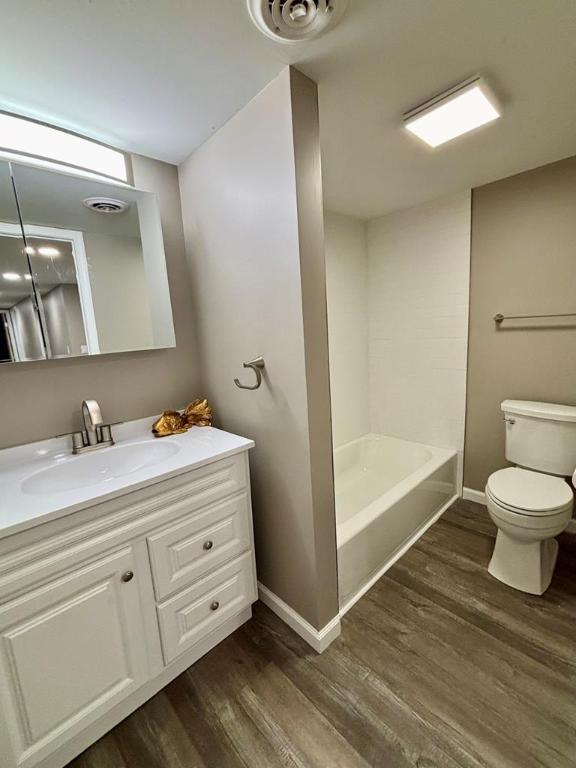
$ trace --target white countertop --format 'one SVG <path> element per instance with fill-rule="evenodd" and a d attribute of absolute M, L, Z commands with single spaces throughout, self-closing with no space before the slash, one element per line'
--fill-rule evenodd
<path fill-rule="evenodd" d="M 193 427 L 188 433 L 155 439 L 150 430 L 156 416 L 118 425 L 112 428 L 116 445 L 93 453 L 74 456 L 71 452 L 71 437 L 56 438 L 0 451 L 0 539 L 34 526 L 169 478 L 253 447 L 254 441 L 210 427 Z M 82 466 L 74 463 L 90 461 L 91 456 L 108 454 L 112 465 L 117 447 L 136 445 L 148 440 L 160 443 L 174 442 L 179 449 L 149 466 L 139 467 L 126 474 L 108 479 L 81 487 L 38 494 L 26 492 L 26 480 L 51 467 L 69 465 L 71 470 Z"/>

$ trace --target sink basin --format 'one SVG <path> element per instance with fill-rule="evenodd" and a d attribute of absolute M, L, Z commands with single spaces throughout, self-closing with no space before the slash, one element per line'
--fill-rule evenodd
<path fill-rule="evenodd" d="M 157 464 L 173 456 L 180 451 L 180 446 L 174 442 L 161 442 L 147 440 L 145 441 L 117 446 L 71 458 L 37 472 L 24 479 L 21 485 L 22 492 L 31 495 L 39 495 L 60 493 L 76 489 L 104 484 Z"/>

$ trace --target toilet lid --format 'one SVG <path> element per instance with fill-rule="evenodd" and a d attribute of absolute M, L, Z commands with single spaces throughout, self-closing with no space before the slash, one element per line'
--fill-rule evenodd
<path fill-rule="evenodd" d="M 494 472 L 488 479 L 487 488 L 493 498 L 506 506 L 523 510 L 527 513 L 547 512 L 565 507 L 571 503 L 573 498 L 572 490 L 566 481 L 561 478 L 515 467 L 511 467 Z"/>

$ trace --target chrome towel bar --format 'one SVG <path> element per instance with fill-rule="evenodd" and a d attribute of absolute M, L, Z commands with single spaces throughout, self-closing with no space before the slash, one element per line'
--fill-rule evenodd
<path fill-rule="evenodd" d="M 495 324 L 500 324 L 506 320 L 536 319 L 568 318 L 571 317 L 576 317 L 576 313 L 535 314 L 533 315 L 508 316 L 498 313 L 493 317 Z"/>
<path fill-rule="evenodd" d="M 256 383 L 253 385 L 248 385 L 242 384 L 236 377 L 234 380 L 235 385 L 240 388 L 250 390 L 256 390 L 261 386 L 262 380 L 262 372 L 265 367 L 265 360 L 260 356 L 252 360 L 243 363 L 243 367 L 252 369 L 256 375 Z"/>

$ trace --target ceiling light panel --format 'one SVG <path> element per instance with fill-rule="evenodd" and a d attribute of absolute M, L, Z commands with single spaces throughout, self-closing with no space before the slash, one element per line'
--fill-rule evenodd
<path fill-rule="evenodd" d="M 493 121 L 500 117 L 501 112 L 491 91 L 480 77 L 458 86 L 404 115 L 404 123 L 407 130 L 432 147 L 437 147 L 455 138 Z"/>

